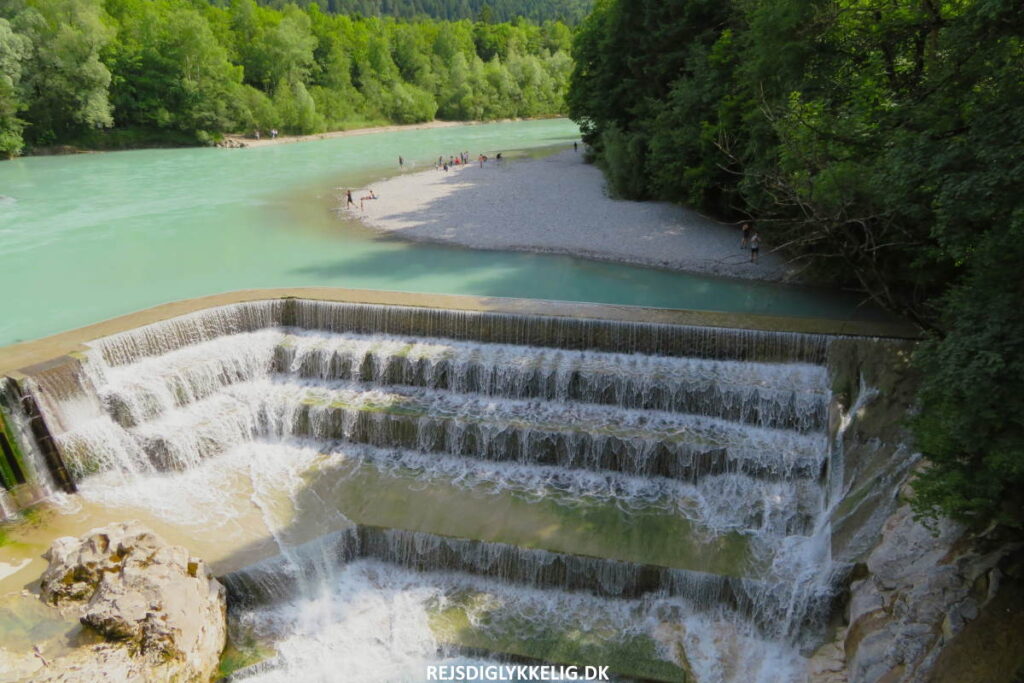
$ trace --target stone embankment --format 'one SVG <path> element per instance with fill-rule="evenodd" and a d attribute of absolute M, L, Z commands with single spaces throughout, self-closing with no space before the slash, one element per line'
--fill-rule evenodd
<path fill-rule="evenodd" d="M 87 627 L 80 646 L 54 661 L 48 661 L 31 679 L 37 681 L 208 681 L 215 670 L 226 641 L 226 599 L 224 590 L 203 561 L 192 557 L 184 547 L 170 545 L 138 522 L 110 524 L 79 538 L 66 537 L 57 539 L 45 556 L 50 562 L 41 579 L 41 596 L 44 601 L 79 619 Z"/>

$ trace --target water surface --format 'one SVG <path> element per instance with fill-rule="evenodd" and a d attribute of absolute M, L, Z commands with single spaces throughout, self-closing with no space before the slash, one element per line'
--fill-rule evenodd
<path fill-rule="evenodd" d="M 0 345 L 41 337 L 169 301 L 246 288 L 322 286 L 513 297 L 843 318 L 854 315 L 855 300 L 802 289 L 714 278 L 558 256 L 479 251 L 385 239 L 334 214 L 341 187 L 361 187 L 396 172 L 399 154 L 413 167 L 429 168 L 438 155 L 466 150 L 473 154 L 564 145 L 578 137 L 578 128 L 565 119 L 386 133 L 241 150 L 209 149 L 152 150 L 24 159 L 0 163 L 0 293 Z"/>

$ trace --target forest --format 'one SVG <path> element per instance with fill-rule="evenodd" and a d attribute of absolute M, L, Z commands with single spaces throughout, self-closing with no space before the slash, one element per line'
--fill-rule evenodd
<path fill-rule="evenodd" d="M 284 133 L 305 134 L 383 123 L 411 123 L 435 120 L 481 120 L 563 114 L 564 97 L 572 67 L 570 28 L 561 22 L 530 23 L 524 19 L 503 23 L 423 19 L 408 23 L 391 17 L 365 17 L 326 13 L 315 3 L 304 9 L 290 3 L 277 9 L 242 0 L 221 7 L 202 0 L 0 0 L 0 157 L 16 155 L 31 147 L 68 144 L 96 148 L 153 144 L 212 142 L 225 133 L 276 129 Z"/>
<path fill-rule="evenodd" d="M 489 23 L 511 22 L 521 17 L 536 23 L 554 20 L 575 26 L 586 17 L 593 5 L 592 0 L 316 0 L 323 11 L 342 14 L 355 14 L 367 17 L 378 16 L 392 16 L 404 19 L 413 19 L 423 17 L 452 21 L 468 19 Z M 282 0 L 266 0 L 264 4 L 275 6 Z"/>
<path fill-rule="evenodd" d="M 568 97 L 571 116 L 579 122 L 614 192 L 629 199 L 671 199 L 729 221 L 753 220 L 764 241 L 798 263 L 808 277 L 859 291 L 868 300 L 920 323 L 929 337 L 914 359 L 923 381 L 913 430 L 930 466 L 916 479 L 914 503 L 922 516 L 945 514 L 983 526 L 992 522 L 1024 527 L 1024 279 L 1024 17 L 1018 0 L 599 0 L 575 39 L 576 64 Z"/>

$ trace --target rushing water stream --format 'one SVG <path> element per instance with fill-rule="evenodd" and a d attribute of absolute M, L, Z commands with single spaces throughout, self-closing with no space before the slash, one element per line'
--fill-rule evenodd
<path fill-rule="evenodd" d="M 524 656 L 550 662 L 609 665 L 623 675 L 678 681 L 685 670 L 701 681 L 789 681 L 801 678 L 802 652 L 820 640 L 830 608 L 833 577 L 826 512 L 828 378 L 824 364 L 827 337 L 276 300 L 211 310 L 96 341 L 81 362 L 42 372 L 29 381 L 80 493 L 52 494 L 61 512 L 45 533 L 79 533 L 106 519 L 138 518 L 212 563 L 229 588 L 234 646 L 267 654 L 263 662 L 237 675 L 252 680 L 423 681 L 426 664 Z M 29 558 L 47 538 L 21 538 Z M 35 565 L 0 583 L 0 593 L 31 572 Z"/>
<path fill-rule="evenodd" d="M 799 289 L 689 275 L 562 257 L 475 251 L 386 240 L 334 214 L 340 187 L 365 187 L 368 182 L 395 173 L 398 155 L 423 168 L 439 155 L 468 149 L 474 154 L 566 144 L 578 135 L 575 125 L 563 119 L 388 133 L 240 150 L 210 149 L 149 150 L 13 160 L 0 163 L 0 280 L 0 345 L 36 338 L 168 301 L 239 289 L 317 285 L 405 291 L 556 299 L 843 318 L 855 308 L 852 301 Z"/>

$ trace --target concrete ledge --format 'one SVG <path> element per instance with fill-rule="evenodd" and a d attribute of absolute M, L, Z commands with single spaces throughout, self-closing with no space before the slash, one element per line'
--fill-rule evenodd
<path fill-rule="evenodd" d="M 752 314 L 653 308 L 620 305 L 472 296 L 406 293 L 386 291 L 308 287 L 297 288 L 242 290 L 168 303 L 34 341 L 24 342 L 0 348 L 0 374 L 6 374 L 82 350 L 86 343 L 143 326 L 204 310 L 232 304 L 290 298 L 343 303 L 384 305 L 542 316 L 749 330 L 851 336 L 917 339 L 921 331 L 911 324 L 773 316 Z"/>

